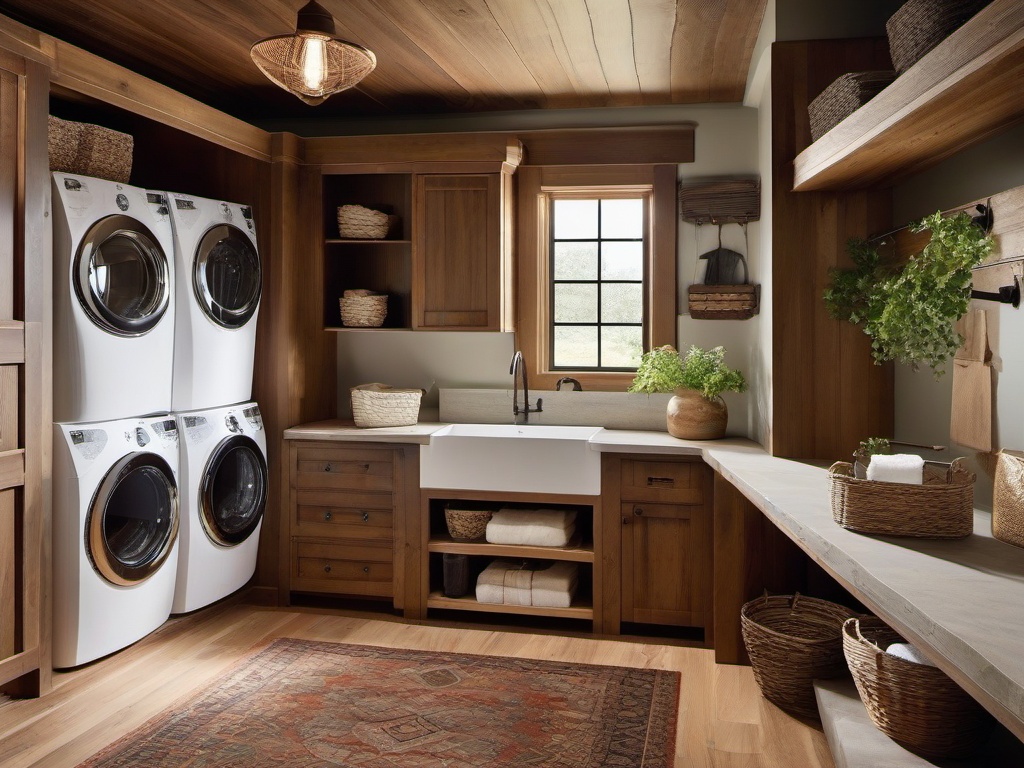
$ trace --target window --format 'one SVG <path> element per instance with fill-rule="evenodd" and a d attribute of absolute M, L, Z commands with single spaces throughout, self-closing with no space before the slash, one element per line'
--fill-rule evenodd
<path fill-rule="evenodd" d="M 518 216 L 517 239 L 518 283 L 517 344 L 528 362 L 531 383 L 541 389 L 552 388 L 560 377 L 573 376 L 589 390 L 624 390 L 632 380 L 642 352 L 663 344 L 676 344 L 676 165 L 647 166 L 519 167 L 518 178 Z"/>
<path fill-rule="evenodd" d="M 646 217 L 648 193 L 625 192 L 618 196 L 597 192 L 601 197 L 579 197 L 577 193 L 552 194 L 550 198 L 549 231 L 549 294 L 551 323 L 550 366 L 551 371 L 635 371 L 644 350 Z"/>

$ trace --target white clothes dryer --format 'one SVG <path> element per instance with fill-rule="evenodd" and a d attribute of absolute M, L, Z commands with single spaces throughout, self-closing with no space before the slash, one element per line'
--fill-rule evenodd
<path fill-rule="evenodd" d="M 255 572 L 261 526 L 266 505 L 269 476 L 266 458 L 266 439 L 260 412 L 256 402 L 176 415 L 180 440 L 180 480 L 182 491 L 181 531 L 176 582 L 172 614 L 187 613 L 219 600 L 244 586 Z"/>
<path fill-rule="evenodd" d="M 257 320 L 262 284 L 262 274 L 251 207 L 174 193 L 167 193 L 174 239 L 175 267 L 177 276 L 172 411 L 183 412 L 244 402 L 251 398 Z"/>
<path fill-rule="evenodd" d="M 179 516 L 177 483 L 178 443 L 175 419 L 166 416 L 80 424 L 55 424 L 53 476 L 53 665 L 59 668 L 77 666 L 124 648 L 158 628 L 170 615 L 177 563 Z"/>
<path fill-rule="evenodd" d="M 52 173 L 54 240 L 54 421 L 59 422 L 94 422 L 170 411 L 174 331 L 173 272 L 173 235 L 164 195 L 111 181 L 60 173 Z"/>

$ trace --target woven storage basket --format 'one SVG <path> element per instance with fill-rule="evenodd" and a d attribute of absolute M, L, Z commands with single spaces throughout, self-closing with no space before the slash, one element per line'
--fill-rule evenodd
<path fill-rule="evenodd" d="M 902 746 L 923 756 L 934 758 L 963 756 L 971 752 L 984 739 L 990 721 L 984 710 L 939 668 L 909 661 L 884 651 L 890 644 L 906 642 L 901 636 L 876 617 L 850 618 L 843 627 L 843 650 L 858 691 L 872 721 L 883 732 Z"/>
<path fill-rule="evenodd" d="M 765 698 L 789 713 L 813 719 L 819 717 L 812 683 L 814 679 L 844 676 L 846 672 L 841 639 L 843 623 L 856 612 L 838 604 L 797 594 L 793 596 L 765 596 L 746 603 L 741 610 L 741 625 L 744 644 L 751 661 L 755 678 Z"/>
<path fill-rule="evenodd" d="M 975 475 L 963 467 L 958 459 L 951 464 L 948 480 L 939 474 L 926 473 L 924 484 L 918 485 L 872 481 L 855 477 L 853 464 L 837 461 L 829 470 L 833 519 L 844 528 L 866 534 L 928 538 L 962 538 L 973 533 L 973 508 Z"/>
<path fill-rule="evenodd" d="M 688 304 L 690 316 L 695 319 L 748 319 L 759 313 L 759 302 L 760 286 L 748 284 L 726 285 L 714 285 L 692 284 L 688 290 Z"/>
<path fill-rule="evenodd" d="M 885 22 L 891 57 L 896 72 L 901 75 L 990 2 L 990 0 L 909 0 Z"/>
<path fill-rule="evenodd" d="M 893 71 L 868 71 L 843 74 L 821 92 L 808 106 L 808 111 L 812 140 L 816 141 L 840 122 L 869 101 L 882 90 L 895 80 L 897 74 Z"/>
<path fill-rule="evenodd" d="M 680 216 L 683 220 L 696 224 L 715 223 L 742 223 L 759 220 L 760 214 L 760 180 L 756 179 L 731 179 L 697 182 L 680 182 L 678 189 L 678 201 Z"/>
<path fill-rule="evenodd" d="M 50 115 L 48 119 L 48 149 L 50 170 L 110 180 L 128 184 L 132 167 L 133 139 L 131 135 L 96 125 L 64 120 Z"/>
<path fill-rule="evenodd" d="M 337 217 L 340 237 L 355 239 L 385 239 L 393 225 L 398 221 L 398 217 L 357 205 L 345 205 L 337 208 Z"/>
<path fill-rule="evenodd" d="M 386 318 L 388 297 L 386 294 L 378 294 L 364 290 L 349 290 L 339 299 L 340 315 L 342 324 L 347 327 L 380 327 Z"/>
<path fill-rule="evenodd" d="M 445 520 L 450 535 L 453 539 L 467 541 L 480 540 L 485 537 L 487 524 L 490 520 L 493 514 L 492 510 L 446 505 L 445 510 Z"/>
<path fill-rule="evenodd" d="M 993 493 L 992 531 L 995 538 L 1018 547 L 1024 547 L 1024 452 L 1003 450 L 998 454 Z"/>
<path fill-rule="evenodd" d="M 350 388 L 353 416 L 356 426 L 361 428 L 409 426 L 417 423 L 421 398 L 424 390 L 416 389 L 398 389 L 379 383 L 372 383 Z"/>

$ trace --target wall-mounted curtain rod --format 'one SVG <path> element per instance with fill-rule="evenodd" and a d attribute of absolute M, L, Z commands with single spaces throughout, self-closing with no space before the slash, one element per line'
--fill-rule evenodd
<path fill-rule="evenodd" d="M 991 232 L 994 222 L 994 214 L 991 205 L 991 198 L 989 198 L 986 204 L 977 204 L 974 209 L 978 211 L 978 215 L 972 217 L 973 222 L 986 233 Z M 878 243 L 899 233 L 910 228 L 914 222 L 912 222 L 883 233 L 872 236 L 868 238 L 868 243 Z M 962 211 L 966 212 L 967 208 L 957 208 L 942 212 L 945 215 L 956 212 L 958 213 Z"/>
<path fill-rule="evenodd" d="M 1013 285 L 999 287 L 997 292 L 991 292 L 971 290 L 971 299 L 991 301 L 1006 304 L 1010 304 L 1015 308 L 1019 308 L 1021 300 L 1021 291 L 1019 278 L 1015 274 Z"/>

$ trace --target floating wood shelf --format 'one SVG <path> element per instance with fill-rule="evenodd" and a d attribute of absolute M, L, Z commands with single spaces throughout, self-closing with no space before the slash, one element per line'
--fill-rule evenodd
<path fill-rule="evenodd" d="M 542 616 L 589 620 L 593 620 L 593 608 L 588 604 L 580 602 L 568 608 L 555 608 L 481 603 L 476 601 L 474 597 L 452 598 L 444 597 L 443 592 L 430 592 L 427 603 L 429 608 L 523 615 Z"/>
<path fill-rule="evenodd" d="M 799 191 L 849 189 L 890 185 L 894 181 L 934 165 L 965 148 L 981 142 L 1024 119 L 1024 4 L 1017 0 L 995 0 L 878 95 L 800 153 L 794 162 L 794 190 Z"/>
<path fill-rule="evenodd" d="M 428 551 L 433 552 L 529 559 L 547 559 L 567 561 L 594 563 L 594 550 L 581 547 L 578 539 L 569 543 L 567 547 L 547 547 L 491 544 L 483 541 L 477 542 L 456 541 L 445 535 L 437 535 L 428 542 Z"/>
<path fill-rule="evenodd" d="M 352 239 L 330 238 L 323 241 L 328 245 L 338 244 L 355 245 L 386 244 L 391 245 L 411 244 L 411 241 L 407 239 Z"/>

